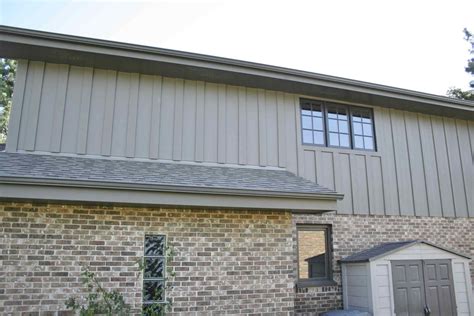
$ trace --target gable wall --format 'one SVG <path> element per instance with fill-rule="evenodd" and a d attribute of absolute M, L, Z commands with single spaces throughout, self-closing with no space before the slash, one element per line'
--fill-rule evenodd
<path fill-rule="evenodd" d="M 283 168 L 345 194 L 344 200 L 339 203 L 339 212 L 343 214 L 374 214 L 461 217 L 474 216 L 474 176 L 474 121 L 458 120 L 377 107 L 373 107 L 378 151 L 372 152 L 302 145 L 300 131 L 299 96 L 280 92 L 204 82 L 120 72 L 31 61 L 20 61 L 17 77 L 7 150 L 11 152 L 20 151 L 187 161 Z"/>

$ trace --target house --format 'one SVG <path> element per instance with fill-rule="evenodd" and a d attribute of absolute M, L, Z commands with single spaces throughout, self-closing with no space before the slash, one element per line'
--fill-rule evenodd
<path fill-rule="evenodd" d="M 156 301 L 173 301 L 171 314 L 195 314 L 310 315 L 350 305 L 380 315 L 423 313 L 428 307 L 434 316 L 440 313 L 438 300 L 428 306 L 426 292 L 442 288 L 452 307 L 452 314 L 473 315 L 472 290 L 474 243 L 474 107 L 472 102 L 307 72 L 204 55 L 2 26 L 0 30 L 0 56 L 19 60 L 6 150 L 0 154 L 1 277 L 0 313 L 11 314 L 65 311 L 65 299 L 81 293 L 80 273 L 85 265 L 100 276 L 106 287 L 120 289 L 137 313 L 147 304 Z M 409 278 L 403 288 L 398 282 L 404 268 L 417 274 L 419 300 L 407 302 L 399 293 L 414 287 Z M 176 253 L 169 265 L 177 275 L 167 280 L 173 286 L 156 297 L 157 290 L 164 287 L 165 244 L 172 246 Z M 378 277 L 377 263 L 395 267 L 381 287 L 374 290 L 367 282 Z M 442 259 L 440 277 L 424 279 L 420 272 Z M 135 261 L 144 257 L 155 269 L 139 279 Z M 380 256 L 364 256 L 364 262 L 351 262 L 351 257 L 376 251 Z M 402 256 L 409 266 L 399 266 Z M 387 296 L 372 299 L 377 292 Z"/>

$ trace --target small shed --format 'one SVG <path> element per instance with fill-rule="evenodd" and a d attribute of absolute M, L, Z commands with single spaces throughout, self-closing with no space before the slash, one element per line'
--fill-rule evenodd
<path fill-rule="evenodd" d="M 352 255 L 341 260 L 344 309 L 351 309 L 369 312 L 376 316 L 395 315 L 441 315 L 445 316 L 454 315 L 474 315 L 473 294 L 469 264 L 470 258 L 466 256 L 421 240 L 385 243 Z"/>

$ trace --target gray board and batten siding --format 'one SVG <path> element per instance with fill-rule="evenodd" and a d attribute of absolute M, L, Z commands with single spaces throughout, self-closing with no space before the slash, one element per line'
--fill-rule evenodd
<path fill-rule="evenodd" d="M 18 70 L 7 147 L 7 152 L 38 152 L 178 161 L 186 161 L 282 168 L 344 194 L 344 199 L 339 201 L 338 212 L 342 214 L 374 214 L 461 217 L 474 216 L 474 121 L 442 117 L 373 106 L 377 151 L 366 151 L 303 145 L 301 140 L 300 99 L 305 96 L 275 91 L 197 81 L 58 64 L 20 60 Z"/>

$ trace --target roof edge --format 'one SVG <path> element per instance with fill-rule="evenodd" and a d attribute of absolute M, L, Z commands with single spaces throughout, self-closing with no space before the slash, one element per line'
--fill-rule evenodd
<path fill-rule="evenodd" d="M 70 49 L 77 52 L 78 47 L 70 47 L 66 45 L 83 45 L 90 47 L 145 54 L 152 56 L 159 56 L 170 59 L 162 62 L 180 64 L 188 66 L 184 61 L 193 61 L 202 63 L 194 66 L 205 68 L 215 65 L 227 66 L 227 69 L 217 69 L 220 71 L 241 73 L 255 78 L 264 77 L 284 81 L 305 83 L 312 85 L 317 84 L 322 86 L 326 84 L 335 89 L 342 89 L 353 90 L 359 93 L 373 94 L 385 98 L 391 98 L 403 100 L 407 102 L 418 102 L 442 107 L 454 111 L 460 111 L 474 113 L 474 102 L 459 100 L 443 96 L 388 86 L 327 75 L 282 67 L 263 64 L 233 59 L 200 54 L 133 44 L 62 34 L 26 29 L 0 25 L 0 41 L 4 43 L 20 43 L 19 38 L 34 40 L 50 41 L 49 46 L 55 44 L 57 49 Z M 46 42 L 35 44 L 41 48 Z M 28 54 L 38 54 L 33 51 Z"/>
<path fill-rule="evenodd" d="M 137 184 L 126 182 L 74 180 L 44 178 L 36 177 L 8 177 L 0 176 L 0 183 L 5 184 L 15 184 L 41 186 L 59 186 L 63 187 L 112 189 L 117 190 L 130 190 L 156 192 L 163 192 L 201 194 L 229 195 L 233 196 L 287 198 L 317 200 L 332 200 L 334 201 L 343 199 L 344 195 L 336 192 L 318 193 L 311 194 L 306 193 L 258 190 L 229 189 L 192 186 L 169 185 Z"/>
<path fill-rule="evenodd" d="M 367 259 L 355 260 L 344 260 L 349 257 L 353 255 L 351 255 L 338 261 L 341 263 L 354 263 L 371 262 L 379 259 L 391 254 L 399 251 L 413 246 L 417 244 L 425 244 L 437 248 L 441 250 L 469 260 L 473 259 L 468 256 L 448 249 L 437 245 L 427 241 L 421 240 L 407 240 L 404 245 L 383 253 Z M 380 246 L 385 243 L 383 243 L 368 249 L 366 249 L 360 252 L 368 251 L 376 247 Z M 399 242 L 402 243 L 404 242 Z"/>

